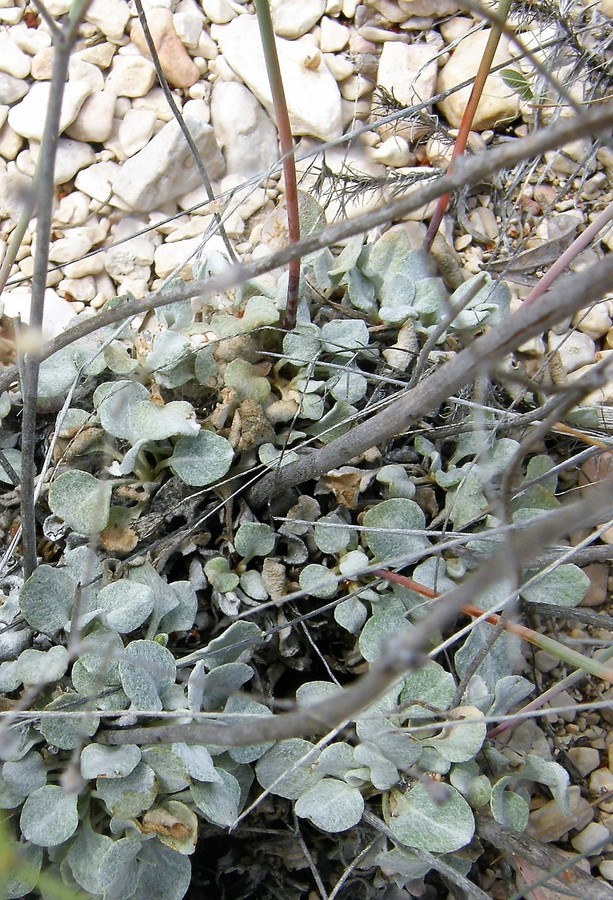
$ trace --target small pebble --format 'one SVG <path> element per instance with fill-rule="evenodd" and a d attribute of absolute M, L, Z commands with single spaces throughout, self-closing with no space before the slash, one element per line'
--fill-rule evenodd
<path fill-rule="evenodd" d="M 568 752 L 569 757 L 582 775 L 586 776 L 599 767 L 600 760 L 600 755 L 598 751 L 592 747 L 573 747 Z"/>
<path fill-rule="evenodd" d="M 584 853 L 590 856 L 590 850 L 598 853 L 602 851 L 602 844 L 611 838 L 607 828 L 599 822 L 591 822 L 590 824 L 571 839 L 571 846 L 580 853 Z"/>

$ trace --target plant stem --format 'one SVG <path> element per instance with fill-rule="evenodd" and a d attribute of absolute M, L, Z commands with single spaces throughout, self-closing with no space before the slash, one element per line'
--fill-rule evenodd
<path fill-rule="evenodd" d="M 455 160 L 465 152 L 468 137 L 494 58 L 503 31 L 498 24 L 493 24 L 490 31 L 487 42 L 475 79 L 468 102 L 464 111 L 455 143 L 448 171 L 452 170 Z M 446 193 L 439 199 L 424 241 L 424 249 L 429 252 L 449 204 L 451 195 Z M 500 19 L 506 22 L 511 4 L 511 0 L 500 0 L 497 14 Z"/>
<path fill-rule="evenodd" d="M 76 38 L 79 25 L 91 0 L 76 0 L 71 7 L 69 18 L 55 42 L 51 83 L 47 111 L 39 155 L 40 167 L 36 184 L 38 209 L 37 214 L 36 241 L 29 323 L 29 342 L 23 360 L 22 398 L 23 396 L 21 505 L 24 578 L 28 578 L 36 568 L 36 523 L 34 505 L 36 432 L 36 409 L 40 359 L 39 350 L 41 342 L 54 194 L 54 173 L 60 129 L 60 121 L 63 97 L 72 48 Z"/>
<path fill-rule="evenodd" d="M 294 144 L 278 57 L 272 20 L 268 0 L 255 0 L 255 7 L 266 64 L 267 72 L 272 95 L 282 157 L 289 241 L 291 245 L 300 242 L 300 226 L 294 148 Z M 295 327 L 298 299 L 300 268 L 300 258 L 290 260 L 288 271 L 288 284 L 284 326 L 288 331 Z"/>

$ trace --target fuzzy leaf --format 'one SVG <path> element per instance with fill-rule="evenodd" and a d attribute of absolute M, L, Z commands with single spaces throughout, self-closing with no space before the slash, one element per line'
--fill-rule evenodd
<path fill-rule="evenodd" d="M 3 451 L 5 458 L 18 476 L 21 474 L 21 455 L 20 451 L 9 448 Z M 0 462 L 0 483 L 3 483 L 13 485 L 13 480 Z"/>
<path fill-rule="evenodd" d="M 170 463 L 173 472 L 187 484 L 194 486 L 205 486 L 214 482 L 221 478 L 228 472 L 233 460 L 234 452 L 229 442 L 221 436 L 202 430 L 195 436 L 179 438 L 174 448 Z"/>
<path fill-rule="evenodd" d="M 128 775 L 122 778 L 105 778 L 99 777 L 96 782 L 96 790 L 98 795 L 112 815 L 122 819 L 129 819 L 139 815 L 151 806 L 157 794 L 157 785 L 153 769 L 141 761 Z"/>
<path fill-rule="evenodd" d="M 457 763 L 465 762 L 473 758 L 480 750 L 485 739 L 487 729 L 483 720 L 483 714 L 477 709 L 473 707 L 458 707 L 452 711 L 450 716 L 452 720 L 463 720 L 462 724 L 443 730 L 440 736 L 426 739 L 424 745 L 433 748 L 447 761 Z"/>
<path fill-rule="evenodd" d="M 75 590 L 75 582 L 66 572 L 44 564 L 39 566 L 24 584 L 20 593 L 20 603 L 21 611 L 27 623 L 37 630 L 53 634 L 63 628 L 70 619 Z"/>
<path fill-rule="evenodd" d="M 319 754 L 314 745 L 308 741 L 300 739 L 287 739 L 279 742 L 260 758 L 256 766 L 256 776 L 261 786 L 266 789 L 270 789 L 272 793 L 290 800 L 295 800 L 317 783 L 321 776 L 313 770 Z"/>
<path fill-rule="evenodd" d="M 494 819 L 505 827 L 521 832 L 525 830 L 528 823 L 529 808 L 526 802 L 522 797 L 507 788 L 515 780 L 511 777 L 503 777 L 498 780 L 491 790 L 490 806 Z"/>
<path fill-rule="evenodd" d="M 92 743 L 83 748 L 80 759 L 80 766 L 82 777 L 86 780 L 91 780 L 99 777 L 110 778 L 122 778 L 130 774 L 141 760 L 141 751 L 138 746 L 129 744 L 116 747 L 108 746 Z"/>
<path fill-rule="evenodd" d="M 175 661 L 171 652 L 156 642 L 145 640 L 137 640 L 127 645 L 125 657 L 118 666 L 123 689 L 137 709 L 148 709 L 161 710 L 163 705 L 159 694 L 175 683 Z"/>
<path fill-rule="evenodd" d="M 73 531 L 85 535 L 97 534 L 104 529 L 108 522 L 112 489 L 111 483 L 99 480 L 87 472 L 72 470 L 61 474 L 52 483 L 49 489 L 48 502 L 53 513 L 66 522 Z"/>
<path fill-rule="evenodd" d="M 404 680 L 400 697 L 403 706 L 413 703 L 417 704 L 403 710 L 403 715 L 410 719 L 432 718 L 432 708 L 443 711 L 448 709 L 453 699 L 456 687 L 453 676 L 435 661 L 429 660 L 424 666 L 410 673 Z"/>
<path fill-rule="evenodd" d="M 33 792 L 25 801 L 20 818 L 20 825 L 22 833 L 27 841 L 42 847 L 52 847 L 62 843 L 72 836 L 78 825 L 77 798 L 75 794 L 66 793 L 61 787 L 53 785 L 46 785 Z"/>
<path fill-rule="evenodd" d="M 235 551 L 241 555 L 246 563 L 256 556 L 267 556 L 271 554 L 275 545 L 275 536 L 274 532 L 270 526 L 254 522 L 249 522 L 241 525 L 237 530 L 234 541 Z"/>
<path fill-rule="evenodd" d="M 301 795 L 295 805 L 296 815 L 302 818 L 307 818 L 320 829 L 329 833 L 337 833 L 353 827 L 360 821 L 364 810 L 364 800 L 359 790 L 333 778 L 324 778 L 313 787 Z"/>
<path fill-rule="evenodd" d="M 335 596 L 338 590 L 338 583 L 333 573 L 324 566 L 317 564 L 309 564 L 300 571 L 299 580 L 300 588 L 311 596 L 323 599 L 328 599 Z"/>
<path fill-rule="evenodd" d="M 66 673 L 69 663 L 69 655 L 67 649 L 60 645 L 56 645 L 45 651 L 40 651 L 33 649 L 28 649 L 22 652 L 15 663 L 15 671 L 24 685 L 36 685 L 42 680 L 50 683 L 58 681 Z"/>
<path fill-rule="evenodd" d="M 82 717 L 58 714 L 57 716 L 43 716 L 37 727 L 50 745 L 66 750 L 74 749 L 80 746 L 84 738 L 92 736 L 97 730 L 99 723 L 99 716 L 93 714 Z M 70 692 L 60 695 L 45 707 L 45 711 L 59 710 L 68 707 L 72 713 L 80 708 L 74 706 L 75 701 L 80 699 L 78 694 Z"/>
<path fill-rule="evenodd" d="M 528 602 L 546 603 L 559 606 L 574 607 L 578 605 L 584 597 L 590 585 L 590 579 L 576 564 L 562 564 L 552 571 L 546 574 L 533 584 L 520 589 L 520 593 L 523 599 Z M 534 572 L 526 572 L 526 578 L 530 577 Z"/>
<path fill-rule="evenodd" d="M 441 786 L 441 794 L 446 799 L 433 798 L 428 787 L 419 783 L 404 794 L 394 790 L 390 801 L 391 813 L 387 820 L 389 828 L 398 840 L 410 847 L 437 853 L 451 853 L 464 847 L 472 840 L 475 829 L 474 817 L 468 804 L 457 790 L 449 785 Z"/>
<path fill-rule="evenodd" d="M 222 769 L 217 769 L 221 782 L 195 783 L 190 787 L 190 792 L 195 805 L 206 820 L 221 827 L 228 827 L 232 825 L 239 813 L 239 807 L 241 792 L 239 783 L 233 775 Z"/>
<path fill-rule="evenodd" d="M 409 529 L 420 532 L 425 532 L 425 515 L 415 501 L 403 498 L 397 498 L 380 502 L 365 513 L 363 519 L 365 530 L 365 538 L 368 546 L 378 560 L 383 560 L 409 556 L 423 550 L 429 546 L 429 540 L 425 534 L 406 534 Z M 368 529 L 389 529 L 388 533 Z"/>
<path fill-rule="evenodd" d="M 124 579 L 120 579 L 102 588 L 98 594 L 97 605 L 104 615 L 109 626 L 113 628 L 120 634 L 126 634 L 139 628 L 146 620 L 153 610 L 155 600 L 153 591 L 147 586 Z"/>

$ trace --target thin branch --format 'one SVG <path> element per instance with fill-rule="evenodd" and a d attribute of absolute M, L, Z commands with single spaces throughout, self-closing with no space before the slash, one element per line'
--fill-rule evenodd
<path fill-rule="evenodd" d="M 215 293 L 227 291 L 246 281 L 285 265 L 291 260 L 302 257 L 378 226 L 387 224 L 393 219 L 400 219 L 443 194 L 478 182 L 501 169 L 512 167 L 523 160 L 591 134 L 605 132 L 613 126 L 613 101 L 585 112 L 581 117 L 566 119 L 532 135 L 485 152 L 477 157 L 460 159 L 453 172 L 426 183 L 419 192 L 383 205 L 361 216 L 336 224 L 303 239 L 296 245 L 292 245 L 251 263 L 232 266 L 220 275 L 205 282 L 188 283 L 178 288 L 148 295 L 140 300 L 104 311 L 77 324 L 42 347 L 38 353 L 41 361 L 80 338 L 97 330 L 143 312 L 194 297 L 205 298 Z M 17 366 L 9 366 L 0 377 L 0 392 L 9 388 L 19 373 Z"/>

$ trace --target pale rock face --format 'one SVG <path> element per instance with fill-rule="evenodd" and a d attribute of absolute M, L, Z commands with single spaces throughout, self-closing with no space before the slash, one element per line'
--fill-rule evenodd
<path fill-rule="evenodd" d="M 21 148 L 23 143 L 23 138 L 19 135 L 6 123 L 0 131 L 0 157 L 3 160 L 14 160 Z"/>
<path fill-rule="evenodd" d="M 31 61 L 29 56 L 24 53 L 13 41 L 8 32 L 0 35 L 0 70 L 16 78 L 23 79 L 29 75 L 31 67 Z"/>
<path fill-rule="evenodd" d="M 192 0 L 184 0 L 180 4 L 173 16 L 173 26 L 178 36 L 184 45 L 191 50 L 195 50 L 197 46 L 203 31 L 203 14 Z"/>
<path fill-rule="evenodd" d="M 89 198 L 84 194 L 78 191 L 73 191 L 61 200 L 55 210 L 53 217 L 53 224 L 57 227 L 71 227 L 82 225 L 89 217 Z"/>
<path fill-rule="evenodd" d="M 165 125 L 159 133 L 140 151 L 124 163 L 113 179 L 113 190 L 132 210 L 150 211 L 199 185 L 200 179 L 194 160 L 177 123 L 173 120 Z M 188 116 L 185 121 L 194 139 L 210 178 L 215 179 L 223 174 L 224 164 L 211 127 Z"/>
<path fill-rule="evenodd" d="M 457 2 L 457 0 L 400 0 L 399 5 L 406 18 L 413 17 L 442 17 L 454 14 L 462 8 L 462 4 Z"/>
<path fill-rule="evenodd" d="M 563 335 L 557 335 L 552 332 L 549 333 L 548 342 L 548 348 L 550 352 L 557 350 L 561 358 L 566 373 L 570 373 L 584 366 L 592 364 L 595 360 L 595 343 L 588 335 L 577 331 L 573 331 Z"/>
<path fill-rule="evenodd" d="M 205 14 L 210 21 L 215 24 L 225 24 L 229 22 L 235 17 L 236 13 L 228 3 L 224 0 L 202 0 L 202 8 Z"/>
<path fill-rule="evenodd" d="M 28 55 L 33 56 L 40 50 L 51 45 L 51 35 L 42 29 L 29 28 L 23 21 L 20 24 L 12 28 L 10 32 L 11 41 L 21 50 Z"/>
<path fill-rule="evenodd" d="M 182 274 L 187 277 L 192 278 L 192 269 L 203 242 L 201 238 L 198 237 L 162 245 L 155 249 L 154 259 L 156 275 L 161 278 L 166 278 L 179 267 Z"/>
<path fill-rule="evenodd" d="M 40 141 L 42 137 L 46 112 L 49 98 L 50 82 L 40 82 L 32 85 L 29 91 L 22 101 L 10 110 L 8 118 L 11 128 L 23 137 L 33 140 Z M 60 134 L 64 131 L 76 118 L 85 100 L 91 93 L 90 85 L 83 81 L 77 80 L 70 81 L 66 84 L 60 120 Z"/>
<path fill-rule="evenodd" d="M 337 21 L 325 15 L 321 21 L 320 48 L 323 53 L 328 52 L 340 52 L 345 48 L 349 40 L 350 32 L 348 28 Z"/>
<path fill-rule="evenodd" d="M 50 340 L 62 333 L 68 324 L 74 317 L 75 313 L 70 303 L 60 297 L 54 290 L 49 288 L 45 292 L 44 311 L 42 329 L 43 340 Z M 22 322 L 29 323 L 30 313 L 31 289 L 26 287 L 18 287 L 3 291 L 4 311 L 6 315 L 13 318 L 20 316 Z"/>
<path fill-rule="evenodd" d="M 138 109 L 129 109 L 118 128 L 118 137 L 121 148 L 126 158 L 133 156 L 147 145 L 153 134 L 156 118 L 155 114 L 152 110 Z"/>
<path fill-rule="evenodd" d="M 28 91 L 28 84 L 21 79 L 0 71 L 0 103 L 11 105 L 15 103 L 23 97 Z"/>
<path fill-rule="evenodd" d="M 438 69 L 436 60 L 437 50 L 429 44 L 407 44 L 396 42 L 385 42 L 379 62 L 377 82 L 406 107 L 417 103 L 427 101 L 434 95 Z"/>
<path fill-rule="evenodd" d="M 326 10 L 326 0 L 270 0 L 271 12 L 275 33 L 280 36 L 291 39 L 297 38 L 307 33 L 322 17 Z"/>
<path fill-rule="evenodd" d="M 500 75 L 495 73 L 488 77 L 484 89 L 472 126 L 472 130 L 481 131 L 491 128 L 505 121 L 511 121 L 518 116 L 520 107 L 520 97 L 505 84 Z M 439 74 L 436 88 L 437 92 L 447 91 L 475 76 L 490 33 L 489 29 L 467 35 L 461 42 Z M 438 108 L 452 127 L 459 127 L 463 113 L 470 95 L 471 87 L 467 86 L 449 96 L 438 104 Z M 508 62 L 511 58 L 508 39 L 503 36 L 494 57 L 493 66 Z"/>
<path fill-rule="evenodd" d="M 117 41 L 121 39 L 130 16 L 129 5 L 121 0 L 93 0 L 85 15 L 85 20 L 93 24 L 110 40 Z"/>
<path fill-rule="evenodd" d="M 60 185 L 72 180 L 79 170 L 94 163 L 95 159 L 95 153 L 89 145 L 60 137 L 58 144 L 54 172 L 54 185 Z M 39 144 L 31 142 L 30 149 L 34 164 L 38 158 Z"/>
<path fill-rule="evenodd" d="M 295 135 L 308 135 L 327 141 L 339 137 L 342 131 L 341 98 L 337 84 L 322 60 L 314 69 L 308 52 L 316 49 L 299 42 L 294 42 L 278 39 L 277 46 L 292 129 Z M 254 16 L 242 15 L 226 26 L 218 29 L 219 44 L 226 61 L 253 93 L 271 115 L 273 106 L 257 22 Z"/>
<path fill-rule="evenodd" d="M 112 90 L 117 96 L 136 98 L 145 96 L 153 86 L 155 79 L 155 69 L 151 61 L 137 55 L 115 55 L 106 84 L 108 89 Z"/>
<path fill-rule="evenodd" d="M 112 194 L 112 181 L 119 169 L 118 163 L 110 162 L 104 162 L 96 163 L 80 171 L 75 180 L 75 185 L 78 190 L 100 203 L 107 203 Z"/>
<path fill-rule="evenodd" d="M 84 142 L 103 143 L 110 137 L 112 130 L 116 96 L 110 89 L 93 93 L 85 100 L 75 120 L 66 130 L 67 135 L 75 140 Z"/>
<path fill-rule="evenodd" d="M 199 70 L 195 65 L 177 34 L 173 22 L 173 15 L 169 10 L 157 8 L 151 11 L 147 18 L 150 32 L 157 51 L 161 67 L 171 87 L 187 88 L 198 82 L 200 75 Z M 131 40 L 144 56 L 149 57 L 149 52 L 143 31 L 140 22 L 136 21 L 132 27 L 130 34 Z"/>
<path fill-rule="evenodd" d="M 278 159 L 278 146 L 276 128 L 268 115 L 248 88 L 244 85 L 237 82 L 227 82 L 217 81 L 213 89 L 211 103 L 211 114 L 216 137 L 223 150 L 228 174 L 239 174 L 247 178 L 267 170 Z"/>

